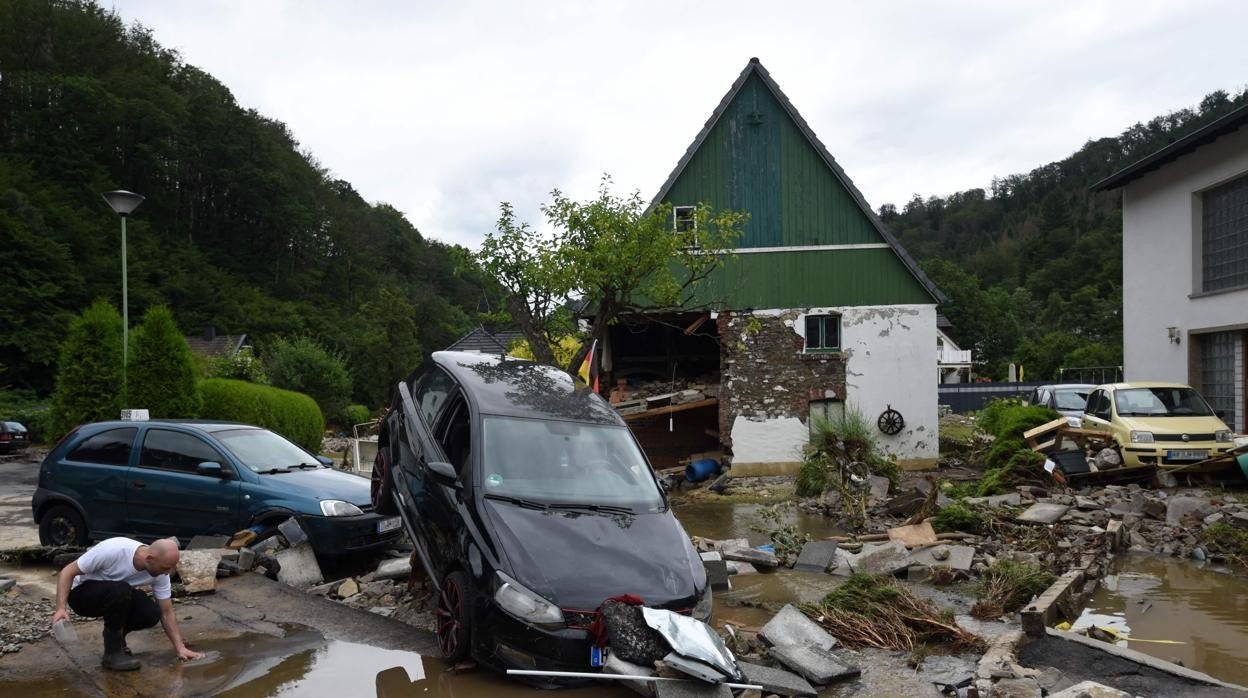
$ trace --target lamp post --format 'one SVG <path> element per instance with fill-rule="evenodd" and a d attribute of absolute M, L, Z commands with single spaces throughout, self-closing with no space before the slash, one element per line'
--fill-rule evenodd
<path fill-rule="evenodd" d="M 115 190 L 101 194 L 108 204 L 121 218 L 121 246 L 122 282 L 123 338 L 123 387 L 126 383 L 126 368 L 128 361 L 128 281 L 126 231 L 126 220 L 129 214 L 143 202 L 145 197 L 127 190 Z"/>

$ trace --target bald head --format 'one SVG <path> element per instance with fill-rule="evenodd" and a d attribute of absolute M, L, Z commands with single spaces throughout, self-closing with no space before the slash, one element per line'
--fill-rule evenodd
<path fill-rule="evenodd" d="M 147 547 L 147 551 L 139 551 L 143 555 L 146 571 L 155 576 L 171 572 L 178 563 L 180 556 L 177 538 L 166 538 L 157 540 Z"/>

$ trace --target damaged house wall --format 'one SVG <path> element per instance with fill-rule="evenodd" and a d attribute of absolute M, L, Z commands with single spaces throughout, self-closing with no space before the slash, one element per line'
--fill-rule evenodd
<path fill-rule="evenodd" d="M 938 452 L 936 384 L 931 380 L 932 358 L 929 339 L 935 334 L 935 307 L 931 305 L 903 305 L 895 306 L 850 306 L 799 309 L 723 312 L 718 316 L 723 374 L 720 391 L 720 430 L 724 444 L 733 450 L 734 467 L 767 471 L 769 467 L 799 462 L 808 439 L 812 402 L 835 401 L 859 410 L 872 425 L 890 404 L 905 416 L 905 428 L 895 437 L 876 432 L 880 445 L 900 460 L 918 465 L 934 461 Z M 840 316 L 841 338 L 839 351 L 807 351 L 805 333 L 807 315 Z"/>

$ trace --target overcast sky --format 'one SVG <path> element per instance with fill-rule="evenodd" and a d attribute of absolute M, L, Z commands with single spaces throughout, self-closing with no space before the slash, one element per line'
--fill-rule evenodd
<path fill-rule="evenodd" d="M 1196 103 L 1210 90 L 1240 90 L 1248 80 L 1248 2 L 1187 0 L 1168 2 L 723 2 L 457 2 L 262 0 L 100 0 L 127 20 L 151 27 L 159 41 L 225 83 L 242 105 L 284 122 L 332 175 L 348 180 L 369 201 L 391 203 L 427 236 L 474 247 L 493 226 L 499 201 L 512 201 L 523 218 L 539 223 L 538 206 L 555 187 L 583 199 L 592 195 L 602 172 L 612 173 L 621 194 L 636 189 L 649 201 L 750 57 L 757 55 L 873 206 L 967 189 L 1065 157 L 1091 138 L 1117 134 L 1134 122 Z"/>

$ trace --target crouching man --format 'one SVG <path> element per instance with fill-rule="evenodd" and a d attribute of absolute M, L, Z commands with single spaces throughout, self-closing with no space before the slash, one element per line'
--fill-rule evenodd
<path fill-rule="evenodd" d="M 160 539 L 149 546 L 125 537 L 115 537 L 97 544 L 60 572 L 57 585 L 56 607 L 51 622 L 68 619 L 67 604 L 80 616 L 103 618 L 104 668 L 116 671 L 138 670 L 139 662 L 131 656 L 125 637 L 127 633 L 152 627 L 159 621 L 179 658 L 183 660 L 199 659 L 204 655 L 188 649 L 182 641 L 171 599 L 170 573 L 179 561 L 177 539 Z M 156 601 L 137 588 L 150 584 Z"/>

